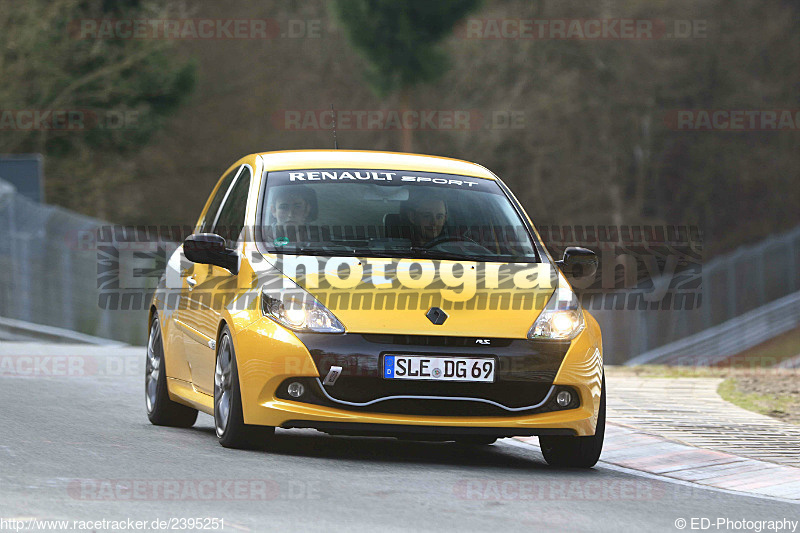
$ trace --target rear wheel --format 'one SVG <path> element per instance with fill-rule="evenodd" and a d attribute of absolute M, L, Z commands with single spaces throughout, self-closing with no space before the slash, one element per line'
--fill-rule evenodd
<path fill-rule="evenodd" d="M 548 464 L 552 466 L 580 468 L 592 468 L 599 459 L 603 446 L 606 411 L 606 393 L 605 380 L 603 376 L 600 404 L 595 435 L 582 437 L 556 436 L 540 436 L 539 440 L 542 453 Z"/>
<path fill-rule="evenodd" d="M 214 380 L 214 417 L 216 434 L 221 445 L 228 448 L 245 449 L 260 449 L 266 446 L 270 439 L 274 434 L 274 427 L 267 426 L 249 425 L 244 423 L 238 371 L 234 349 L 229 328 L 225 325 L 218 343 L 218 349 Z"/>
<path fill-rule="evenodd" d="M 178 427 L 191 427 L 195 422 L 199 411 L 171 400 L 168 396 L 166 371 L 164 363 L 164 354 L 163 341 L 158 317 L 154 315 L 150 328 L 147 350 L 145 381 L 146 404 L 147 414 L 151 423 L 155 425 Z"/>

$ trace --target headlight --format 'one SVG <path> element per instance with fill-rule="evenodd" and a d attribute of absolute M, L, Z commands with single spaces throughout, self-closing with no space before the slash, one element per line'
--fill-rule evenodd
<path fill-rule="evenodd" d="M 578 298 L 565 282 L 560 280 L 559 286 L 554 293 L 541 313 L 528 332 L 528 339 L 545 340 L 570 340 L 576 337 L 585 327 L 585 323 L 582 310 Z"/>
<path fill-rule="evenodd" d="M 312 296 L 301 289 L 294 290 L 290 292 L 277 292 L 264 285 L 261 292 L 261 301 L 262 313 L 282 325 L 294 331 L 332 333 L 342 333 L 346 330 L 339 320 L 325 307 Z"/>

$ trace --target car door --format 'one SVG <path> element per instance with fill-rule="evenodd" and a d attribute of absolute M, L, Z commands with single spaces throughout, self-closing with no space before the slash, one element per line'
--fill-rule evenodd
<path fill-rule="evenodd" d="M 188 279 L 187 296 L 189 304 L 186 308 L 183 321 L 186 336 L 184 346 L 187 360 L 191 369 L 192 381 L 195 389 L 206 394 L 213 394 L 214 378 L 214 368 L 216 360 L 216 340 L 221 317 L 221 312 L 236 295 L 238 277 L 226 269 L 215 265 L 195 264 Z M 216 215 L 208 226 L 203 225 L 203 232 L 219 234 L 224 237 L 228 248 L 237 249 L 240 234 L 243 227 L 248 194 L 252 175 L 249 166 L 243 165 L 238 170 L 223 197 Z"/>
<path fill-rule="evenodd" d="M 175 314 L 175 323 L 180 334 L 181 352 L 188 367 L 189 377 L 193 383 L 192 361 L 188 359 L 187 347 L 194 349 L 194 344 L 204 342 L 208 345 L 209 338 L 204 341 L 196 327 L 198 306 L 202 305 L 206 297 L 199 293 L 195 296 L 194 291 L 199 279 L 205 279 L 209 270 L 208 265 L 195 264 L 186 260 L 181 249 L 181 292 L 180 303 Z M 241 166 L 236 166 L 220 180 L 218 187 L 213 192 L 208 206 L 204 212 L 196 229 L 197 233 L 210 232 L 216 220 L 221 206 L 234 180 L 241 170 Z"/>

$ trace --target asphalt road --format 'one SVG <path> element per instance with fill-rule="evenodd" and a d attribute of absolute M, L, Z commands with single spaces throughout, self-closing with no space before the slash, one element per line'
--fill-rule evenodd
<path fill-rule="evenodd" d="M 446 443 L 420 443 L 370 438 L 332 437 L 309 430 L 280 431 L 271 450 L 258 452 L 226 450 L 217 444 L 210 416 L 201 414 L 194 429 L 175 429 L 151 426 L 145 415 L 142 366 L 144 350 L 93 347 L 79 365 L 83 370 L 71 372 L 41 358 L 66 353 L 63 348 L 5 343 L 0 352 L 0 530 L 7 519 L 128 520 L 152 521 L 173 518 L 223 518 L 225 531 L 305 531 L 309 530 L 434 531 L 678 531 L 674 524 L 678 519 L 800 520 L 800 505 L 697 488 L 620 472 L 602 465 L 587 472 L 548 468 L 536 447 L 504 441 L 486 448 L 468 448 Z M 43 368 L 30 372 L 30 354 Z"/>

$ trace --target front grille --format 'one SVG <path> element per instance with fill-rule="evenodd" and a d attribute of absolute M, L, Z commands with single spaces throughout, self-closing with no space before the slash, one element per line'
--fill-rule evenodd
<path fill-rule="evenodd" d="M 469 401 L 402 399 L 383 401 L 368 407 L 354 408 L 350 406 L 339 406 L 339 408 L 384 414 L 402 414 L 422 416 L 474 416 L 478 417 L 507 416 L 512 416 L 517 413 L 510 412 L 493 405 L 480 402 Z"/>
<path fill-rule="evenodd" d="M 334 400 L 326 398 L 315 379 L 307 385 L 315 391 L 313 402 L 345 409 L 385 413 L 436 414 L 443 416 L 507 416 L 524 413 L 483 402 L 447 400 L 399 399 L 382 401 L 366 406 L 351 406 L 340 402 L 363 403 L 392 396 L 423 396 L 477 398 L 491 401 L 510 408 L 518 408 L 537 405 L 546 398 L 570 343 L 533 341 L 526 339 L 487 339 L 489 344 L 477 343 L 475 337 L 460 337 L 421 335 L 368 334 L 348 333 L 340 335 L 302 333 L 297 335 L 307 347 L 315 363 L 320 377 L 326 376 L 333 365 L 343 368 L 334 386 L 324 389 Z M 398 380 L 383 379 L 381 369 L 383 357 L 388 354 L 395 354 L 480 357 L 491 357 L 496 359 L 495 383 Z"/>
<path fill-rule="evenodd" d="M 403 380 L 363 377 L 341 376 L 332 387 L 326 389 L 331 396 L 338 400 L 358 403 L 362 403 L 385 397 L 402 395 L 427 396 L 468 397 L 484 398 L 512 408 L 536 405 L 544 399 L 551 386 L 550 381 L 542 382 L 516 381 L 498 381 L 494 383 L 482 383 Z"/>
<path fill-rule="evenodd" d="M 366 403 L 353 398 L 346 400 L 334 391 L 339 385 L 339 381 L 332 387 L 327 387 L 324 392 L 317 378 L 288 378 L 278 388 L 275 395 L 281 399 L 319 405 L 353 411 L 386 414 L 401 414 L 427 416 L 467 416 L 506 417 L 576 408 L 580 405 L 577 392 L 570 387 L 556 386 L 548 399 L 547 395 L 551 388 L 536 387 L 540 396 L 538 400 L 529 395 L 532 403 L 525 403 L 519 407 L 537 405 L 547 398 L 545 403 L 534 408 L 517 411 L 510 411 L 499 406 L 480 401 L 477 398 L 486 398 L 484 389 L 483 394 L 467 394 L 477 389 L 459 388 L 459 394 L 446 394 L 439 390 L 429 396 L 470 397 L 477 399 L 452 400 L 421 398 L 406 398 L 388 399 L 365 405 L 351 405 L 341 402 Z M 555 398 L 558 392 L 564 389 L 571 390 L 574 402 L 563 407 L 557 405 Z M 290 397 L 287 392 L 288 383 L 301 382 L 307 391 L 299 398 Z M 420 396 L 429 395 L 412 392 L 418 387 L 409 387 L 404 391 L 377 397 L 382 398 L 393 395 Z M 448 385 L 480 385 L 451 383 Z M 424 384 L 420 382 L 413 382 L 414 385 Z M 506 404 L 507 408 L 515 406 Z M 440 386 L 446 383 L 437 382 Z"/>

